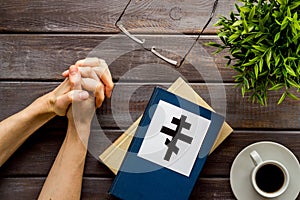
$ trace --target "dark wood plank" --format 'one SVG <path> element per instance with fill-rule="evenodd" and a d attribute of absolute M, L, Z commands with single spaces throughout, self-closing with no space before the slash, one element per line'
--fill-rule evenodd
<path fill-rule="evenodd" d="M 208 158 L 202 172 L 203 176 L 219 176 L 223 177 L 229 174 L 231 166 L 235 158 L 241 150 L 249 145 L 257 142 L 266 141 L 270 141 L 278 143 L 283 145 L 287 147 L 291 151 L 292 151 L 299 161 L 300 155 L 300 131 L 279 131 L 271 130 L 273 131 L 250 130 L 237 130 L 232 133 Z"/>
<path fill-rule="evenodd" d="M 0 178 L 0 199 L 21 199 L 28 200 L 37 199 L 42 187 L 45 180 L 42 176 L 37 178 Z M 82 197 L 81 199 L 115 199 L 108 194 L 108 190 L 112 182 L 112 178 L 106 179 L 108 178 L 83 178 Z"/>
<path fill-rule="evenodd" d="M 264 107 L 257 104 L 252 104 L 247 95 L 243 99 L 239 88 L 235 88 L 233 84 L 200 84 L 196 83 L 191 85 L 195 91 L 219 113 L 223 114 L 226 118 L 226 121 L 235 129 L 242 129 L 246 128 L 259 129 L 299 129 L 299 117 L 300 101 L 297 101 L 287 98 L 284 103 L 278 106 L 277 102 L 281 95 L 276 92 L 269 92 L 269 105 Z M 144 110 L 152 93 L 154 86 L 158 85 L 167 88 L 169 84 L 148 84 L 142 83 L 140 84 L 124 84 L 116 85 L 113 96 L 111 100 L 111 107 L 116 114 L 106 116 L 107 109 L 99 110 L 99 121 L 101 125 L 108 124 L 112 121 L 117 121 L 117 126 L 119 127 L 126 128 L 133 120 L 137 119 Z M 123 100 L 127 100 L 130 99 L 130 104 L 122 102 Z M 127 109 L 129 105 L 129 113 Z M 222 93 L 224 89 L 224 95 Z M 130 118 L 131 115 L 132 121 Z"/>
<path fill-rule="evenodd" d="M 131 2 L 126 10 L 119 23 L 125 26 L 131 32 L 154 32 L 163 33 L 161 32 L 170 33 L 200 33 L 207 22 L 212 11 L 215 0 L 204 0 L 200 1 L 194 0 L 188 0 L 182 1 L 178 0 L 174 1 L 168 0 L 164 1 L 156 0 L 148 1 L 150 0 L 141 0 L 139 1 L 131 1 Z M 218 6 L 215 13 L 215 16 L 205 31 L 205 33 L 215 33 L 217 28 L 212 25 L 217 22 L 218 16 L 222 15 L 229 16 L 230 11 L 234 10 L 234 4 L 237 1 L 229 0 L 218 1 Z"/>
<path fill-rule="evenodd" d="M 2 178 L 0 181 L 0 199 L 20 199 L 29 200 L 37 198 L 44 182 L 45 178 Z M 191 200 L 198 199 L 218 199 L 222 200 L 227 199 L 235 199 L 231 190 L 229 180 L 228 178 L 200 178 L 196 184 L 190 198 Z M 83 180 L 82 195 L 81 199 L 117 199 L 107 193 L 112 183 L 113 179 L 109 178 L 84 178 Z"/>
<path fill-rule="evenodd" d="M 0 176 L 6 176 L 4 177 L 15 176 L 46 176 L 50 169 L 64 140 L 67 126 L 60 129 L 42 128 L 32 135 L 15 153 L 0 169 Z M 94 131 L 91 134 L 91 135 L 87 158 L 85 168 L 85 173 L 89 176 L 113 176 L 112 172 L 98 160 L 99 154 L 105 150 L 123 131 L 111 130 L 104 130 L 103 135 L 99 140 L 98 136 L 95 140 L 95 134 L 100 135 L 100 130 Z M 37 162 L 39 167 L 36 169 Z"/>
<path fill-rule="evenodd" d="M 90 0 L 87 1 L 83 0 L 74 1 L 68 0 L 58 1 L 51 1 L 41 0 L 27 1 L 15 0 L 9 1 L 1 0 L 0 17 L 0 31 L 5 32 L 86 32 L 103 33 L 118 32 L 114 24 L 123 11 L 128 1 L 110 0 L 100 0 L 102 1 Z"/>
<path fill-rule="evenodd" d="M 242 129 L 246 128 L 259 129 L 284 129 L 295 130 L 300 129 L 299 119 L 300 105 L 300 101 L 292 100 L 288 98 L 282 104 L 278 106 L 277 101 L 281 96 L 275 92 L 269 92 L 269 105 L 264 107 L 257 104 L 253 104 L 246 98 L 242 98 L 239 89 L 235 88 L 233 84 L 205 84 L 197 83 L 191 84 L 195 91 L 217 111 L 225 116 L 228 123 L 235 129 Z M 102 128 L 118 128 L 125 129 L 129 127 L 135 119 L 136 119 L 143 113 L 154 87 L 158 85 L 166 88 L 171 84 L 167 83 L 153 83 L 149 84 L 143 83 L 122 83 L 118 82 L 115 86 L 114 92 L 111 99 L 107 99 L 97 113 L 98 120 Z M 59 83 L 34 83 L 26 82 L 22 83 L 16 82 L 0 82 L 0 92 L 1 96 L 0 101 L 0 120 L 1 120 L 22 109 L 39 96 L 54 88 Z M 54 127 L 60 127 L 64 124 L 59 122 Z"/>
<path fill-rule="evenodd" d="M 0 68 L 1 66 L 0 80 L 63 80 L 61 73 L 78 60 L 86 57 L 96 56 L 105 59 L 109 65 L 114 80 L 141 81 L 173 81 L 179 74 L 191 82 L 218 81 L 221 79 L 226 82 L 232 82 L 234 73 L 232 69 L 225 67 L 227 62 L 223 57 L 225 53 L 214 55 L 211 53 L 217 49 L 204 45 L 211 41 L 219 41 L 216 36 L 212 37 L 208 36 L 201 38 L 200 43 L 196 46 L 182 67 L 176 68 L 158 58 L 150 52 L 144 50 L 138 45 L 123 35 L 33 35 L 5 34 L 0 36 Z M 150 49 L 153 44 L 159 49 L 164 49 L 163 54 L 168 57 L 178 59 L 186 53 L 194 41 L 195 37 L 191 36 L 164 36 L 140 36 L 146 39 L 146 44 Z M 216 77 L 216 73 L 221 74 Z"/>
<path fill-rule="evenodd" d="M 0 31 L 5 32 L 64 32 L 113 33 L 120 31 L 115 27 L 115 23 L 125 8 L 128 1 L 108 0 L 97 1 L 93 0 L 83 1 L 84 0 L 74 1 L 67 0 L 59 1 L 50 1 L 42 0 L 26 1 L 16 0 L 8 1 L 2 0 L 0 11 Z M 198 33 L 202 28 L 208 19 L 212 8 L 213 1 L 209 0 L 200 1 L 194 0 L 183 1 L 179 0 L 171 1 L 155 1 L 144 0 L 140 1 L 132 1 L 127 10 L 123 18 L 129 31 L 138 27 L 140 32 L 161 32 L 163 28 L 181 33 Z M 234 7 L 235 0 L 220 0 L 216 13 L 216 17 L 212 21 L 207 30 L 208 33 L 213 33 L 216 29 L 213 25 L 216 21 L 218 15 L 224 15 L 228 16 L 229 13 Z"/>
<path fill-rule="evenodd" d="M 60 84 L 58 83 L 34 83 L 10 82 L 2 83 L 1 81 L 0 86 L 0 93 L 1 111 L 0 116 L 1 114 L 0 120 L 2 120 L 23 109 L 33 102 L 34 100 L 52 90 L 57 86 Z M 19 87 L 19 89 L 16 88 Z M 61 128 L 61 123 L 60 126 Z"/>
<path fill-rule="evenodd" d="M 46 176 L 48 173 L 53 163 L 65 136 L 66 129 L 47 129 L 43 128 L 39 130 L 17 150 L 17 151 L 0 169 L 0 176 L 4 177 L 35 176 Z M 242 131 L 235 131 L 209 156 L 201 174 L 201 177 L 221 177 L 228 176 L 230 171 L 231 165 L 234 159 L 241 150 L 250 144 L 261 141 L 273 141 L 284 145 L 292 151 L 299 160 L 300 156 L 300 131 L 253 131 L 246 130 Z M 88 147 L 89 152 L 87 156 L 85 168 L 85 175 L 90 177 L 94 176 L 99 177 L 115 177 L 112 173 L 104 164 L 100 163 L 97 157 L 104 149 L 108 145 L 116 139 L 124 131 L 110 130 L 104 130 L 104 135 L 97 138 L 94 137 L 90 142 L 93 146 Z M 96 130 L 91 134 L 101 134 L 100 130 Z M 39 167 L 36 168 L 37 162 Z"/>

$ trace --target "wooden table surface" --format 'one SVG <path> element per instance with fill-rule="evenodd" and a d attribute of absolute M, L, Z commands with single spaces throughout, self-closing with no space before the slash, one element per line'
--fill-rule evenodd
<path fill-rule="evenodd" d="M 195 39 L 209 16 L 214 1 L 208 0 L 162 0 L 134 0 L 130 1 L 110 0 L 53 0 L 49 1 L 43 0 L 0 0 L 0 121 L 25 107 L 38 97 L 56 87 L 63 79 L 61 73 L 77 60 L 87 57 L 98 47 L 103 49 L 103 44 L 108 42 L 104 59 L 111 61 L 110 69 L 119 92 L 113 94 L 120 108 L 116 113 L 112 111 L 112 100 L 106 100 L 97 113 L 98 120 L 107 137 L 113 142 L 142 113 L 152 92 L 153 86 L 157 85 L 168 87 L 175 79 L 173 75 L 153 71 L 151 68 L 133 73 L 139 66 L 152 63 L 166 67 L 186 78 L 195 90 L 199 94 L 218 111 L 225 112 L 226 120 L 235 131 L 209 156 L 190 199 L 235 199 L 230 187 L 229 176 L 231 164 L 239 152 L 248 145 L 260 141 L 272 141 L 280 143 L 289 148 L 299 160 L 300 154 L 300 102 L 287 99 L 279 107 L 276 103 L 280 95 L 275 92 L 270 92 L 268 107 L 262 107 L 242 98 L 239 89 L 234 87 L 233 72 L 230 68 L 226 68 L 226 61 L 223 57 L 224 53 L 217 55 L 211 54 L 215 49 L 202 45 L 204 50 L 216 65 L 221 77 L 208 72 L 201 76 L 187 60 L 182 67 L 177 69 L 161 60 L 151 53 L 138 47 L 115 27 L 116 22 L 122 14 L 121 20 L 125 27 L 148 41 L 158 41 L 171 49 L 179 49 Z M 0 199 L 36 199 L 66 134 L 66 117 L 56 117 L 33 134 L 0 169 Z M 89 153 L 87 157 L 83 181 L 82 199 L 115 199 L 107 193 L 114 178 L 113 173 Z M 218 15 L 228 15 L 234 8 L 235 0 L 220 0 L 215 16 L 198 43 L 203 44 L 210 41 L 219 41 L 216 35 L 216 29 L 213 25 L 217 20 Z M 221 87 L 225 89 L 226 95 L 218 95 L 217 90 Z M 190 53 L 194 56 L 202 53 L 197 48 Z M 121 51 L 125 43 L 132 51 Z M 133 90 L 129 103 L 125 96 Z M 130 119 L 126 110 L 126 105 L 129 109 Z M 123 54 L 115 55 L 116 50 Z"/>

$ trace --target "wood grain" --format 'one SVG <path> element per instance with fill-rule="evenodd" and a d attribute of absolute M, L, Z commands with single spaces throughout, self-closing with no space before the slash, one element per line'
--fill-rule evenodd
<path fill-rule="evenodd" d="M 214 108 L 218 112 L 226 116 L 226 121 L 235 129 L 249 128 L 254 129 L 272 129 L 299 130 L 300 126 L 299 122 L 300 102 L 287 98 L 279 107 L 276 102 L 281 96 L 275 92 L 269 92 L 269 102 L 268 106 L 263 107 L 256 104 L 252 104 L 247 98 L 247 96 L 243 99 L 240 93 L 239 89 L 235 88 L 233 84 L 219 84 L 215 83 L 211 84 L 193 83 L 192 86 L 197 93 Z M 154 87 L 159 86 L 166 88 L 171 84 L 169 83 L 131 83 L 119 82 L 116 85 L 111 99 L 107 99 L 97 113 L 98 120 L 102 128 L 117 128 L 126 129 L 143 113 Z M 5 118 L 22 109 L 28 105 L 38 97 L 56 87 L 60 83 L 36 82 L 0 82 L 0 92 L 1 96 L 0 101 L 0 121 Z M 52 124 L 55 127 L 61 127 L 65 123 L 59 120 Z"/>
<path fill-rule="evenodd" d="M 58 1 L 53 1 L 39 0 L 27 1 L 15 0 L 9 1 L 1 0 L 0 15 L 0 31 L 5 32 L 32 32 L 47 33 L 51 32 L 70 33 L 116 33 L 120 31 L 115 27 L 115 23 L 127 5 L 128 1 L 108 0 L 103 0 L 99 1 L 93 0 L 83 1 L 85 0 L 73 1 L 68 0 Z M 171 0 L 162 1 L 156 0 L 144 0 L 140 1 L 132 1 L 122 19 L 128 29 L 132 30 L 140 27 L 139 32 L 161 32 L 163 28 L 169 30 L 166 32 L 193 33 L 199 33 L 202 28 L 208 19 L 214 1 L 208 0 L 196 1 L 198 0 L 190 0 L 186 1 L 178 0 L 171 1 Z M 215 16 L 206 32 L 213 33 L 216 29 L 213 25 L 217 20 L 217 16 L 222 15 L 228 16 L 230 11 L 234 8 L 235 0 L 221 0 L 219 3 Z"/>
<path fill-rule="evenodd" d="M 49 35 L 34 35 L 4 34 L 0 36 L 0 80 L 37 80 L 41 81 L 58 80 L 63 80 L 61 73 L 67 69 L 78 60 L 87 57 L 96 56 L 105 59 L 109 66 L 112 74 L 115 81 L 122 80 L 143 82 L 152 81 L 174 81 L 178 74 L 193 82 L 203 82 L 204 80 L 215 81 L 219 81 L 215 73 L 219 73 L 222 80 L 226 82 L 232 82 L 234 73 L 232 69 L 225 67 L 226 61 L 223 57 L 226 52 L 216 55 L 211 54 L 217 49 L 204 45 L 211 41 L 219 42 L 218 37 L 205 37 L 201 38 L 200 43 L 192 50 L 192 54 L 187 59 L 183 66 L 179 68 L 175 68 L 158 58 L 150 52 L 143 50 L 141 46 L 135 43 L 123 35 Z M 164 49 L 163 54 L 168 57 L 177 59 L 184 56 L 196 38 L 192 36 L 185 36 L 181 35 L 177 36 L 144 36 L 140 36 L 146 39 L 146 46 L 150 48 L 154 45 L 158 49 Z"/>
<path fill-rule="evenodd" d="M 1 179 L 0 184 L 0 199 L 20 199 L 29 200 L 37 198 L 44 182 L 45 178 L 7 178 Z M 229 178 L 200 178 L 197 183 L 190 197 L 190 200 L 203 199 L 226 200 L 236 200 L 231 190 Z M 91 178 L 87 177 L 83 179 L 83 186 L 81 196 L 81 200 L 92 199 L 100 199 L 115 200 L 117 199 L 107 193 L 109 189 L 113 180 L 110 178 Z M 299 199 L 299 196 L 296 198 Z"/>
<path fill-rule="evenodd" d="M 37 0 L 29 1 L 15 0 L 9 1 L 1 0 L 0 17 L 0 31 L 5 32 L 80 32 L 109 33 L 118 31 L 114 24 L 123 11 L 128 1 L 108 0 L 103 0 L 99 1 L 95 0 L 83 0 L 73 1 L 69 0 L 55 1 Z"/>
<path fill-rule="evenodd" d="M 207 22 L 212 11 L 215 0 L 204 0 L 200 1 L 192 0 L 184 0 L 186 1 L 178 0 L 175 1 L 169 0 L 162 1 L 158 0 L 141 0 L 139 1 L 131 1 L 131 2 L 126 10 L 119 23 L 125 26 L 131 32 L 140 32 L 179 33 L 191 33 L 195 34 L 200 33 Z M 235 1 L 229 0 L 218 1 L 218 5 L 213 19 L 205 31 L 205 33 L 215 33 L 217 28 L 213 26 L 217 21 L 219 16 L 229 16 L 229 14 L 234 8 Z"/>
<path fill-rule="evenodd" d="M 43 128 L 39 130 L 27 141 L 20 148 L 3 166 L 0 170 L 0 176 L 7 177 L 34 176 L 47 176 L 48 173 L 53 163 L 65 136 L 66 130 L 66 126 L 65 128 L 57 129 Z M 261 141 L 272 141 L 284 145 L 292 151 L 299 160 L 300 156 L 300 131 L 263 131 L 237 130 L 232 133 L 208 158 L 200 177 L 224 177 L 229 176 L 230 167 L 234 159 L 241 150 L 250 144 Z M 104 165 L 98 160 L 98 155 L 102 153 L 105 148 L 119 136 L 124 132 L 120 130 L 106 130 L 95 129 L 92 133 L 92 138 L 90 139 L 89 152 L 87 156 L 84 175 L 91 177 L 114 177 L 113 173 Z M 36 167 L 37 163 L 39 167 Z"/>
<path fill-rule="evenodd" d="M 20 199 L 29 200 L 37 198 L 44 182 L 45 178 L 2 178 L 0 181 L 0 199 Z M 201 178 L 196 184 L 195 188 L 191 195 L 190 200 L 199 199 L 218 199 L 222 200 L 227 199 L 235 199 L 230 189 L 230 186 L 228 178 L 212 178 L 214 179 Z M 117 199 L 107 193 L 112 183 L 113 179 L 111 178 L 93 178 L 87 177 L 83 179 L 82 195 L 81 199 L 109 199 L 114 200 Z"/>

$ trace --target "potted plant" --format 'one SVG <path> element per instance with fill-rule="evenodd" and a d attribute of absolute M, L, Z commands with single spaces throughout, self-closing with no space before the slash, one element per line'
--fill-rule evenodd
<path fill-rule="evenodd" d="M 220 27 L 218 31 L 218 36 L 223 44 L 212 42 L 207 45 L 213 46 L 218 48 L 216 54 L 225 49 L 229 50 L 230 55 L 224 57 L 229 60 L 227 65 L 232 67 L 237 73 L 235 80 L 237 86 L 240 86 L 243 98 L 246 93 L 250 93 L 250 99 L 263 105 L 267 105 L 267 97 L 268 91 L 279 90 L 281 95 L 278 101 L 278 105 L 284 100 L 286 96 L 299 100 L 296 94 L 300 91 L 300 1 L 296 0 L 239 0 L 240 3 L 235 5 L 237 11 L 231 12 L 228 18 L 221 16 L 215 25 Z M 292 87 L 296 89 L 291 92 Z"/>

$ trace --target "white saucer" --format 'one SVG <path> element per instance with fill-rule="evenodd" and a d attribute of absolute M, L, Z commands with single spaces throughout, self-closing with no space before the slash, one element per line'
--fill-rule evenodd
<path fill-rule="evenodd" d="M 271 159 L 276 160 L 280 162 L 285 165 L 290 175 L 290 183 L 288 188 L 283 194 L 276 198 L 271 199 L 274 200 L 294 200 L 298 197 L 300 190 L 300 166 L 298 161 L 296 157 L 290 150 L 283 146 L 277 143 L 264 141 L 252 144 L 245 148 L 238 154 L 233 163 L 231 168 L 230 175 L 230 182 L 232 190 L 235 196 L 239 200 L 260 200 L 265 199 L 258 194 L 254 189 L 252 185 L 250 176 L 253 169 L 254 165 L 250 157 L 250 151 L 256 150 L 259 154 L 263 160 L 267 160 Z"/>

